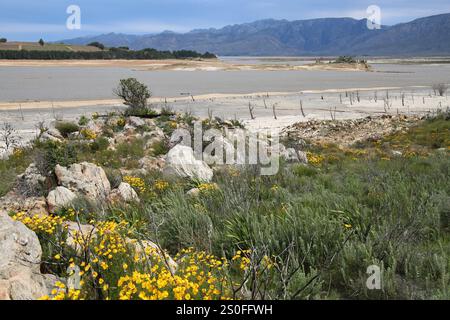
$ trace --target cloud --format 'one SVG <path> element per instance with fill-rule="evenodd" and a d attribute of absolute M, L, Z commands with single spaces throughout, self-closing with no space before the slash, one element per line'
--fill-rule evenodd
<path fill-rule="evenodd" d="M 93 0 L 48 0 L 44 1 L 28 0 L 2 0 L 0 15 L 0 36 L 28 38 L 34 39 L 36 35 L 55 40 L 68 37 L 111 32 L 132 33 L 154 33 L 166 30 L 185 32 L 192 29 L 213 27 L 218 28 L 230 24 L 244 23 L 269 18 L 295 20 L 329 17 L 351 17 L 359 19 L 367 17 L 366 8 L 374 3 L 382 8 L 382 23 L 388 25 L 411 20 L 417 18 L 446 12 L 450 12 L 450 2 L 446 0 L 398 0 L 394 1 L 382 0 L 342 0 L 338 1 L 322 0 L 204 0 Z M 69 32 L 64 26 L 67 18 L 66 7 L 73 3 L 79 4 L 82 11 L 82 30 Z"/>

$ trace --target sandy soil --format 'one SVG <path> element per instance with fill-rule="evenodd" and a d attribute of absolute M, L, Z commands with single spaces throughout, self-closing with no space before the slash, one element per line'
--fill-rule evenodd
<path fill-rule="evenodd" d="M 121 67 L 135 69 L 133 70 L 148 71 L 168 70 L 177 71 L 237 71 L 241 70 L 270 71 L 288 71 L 311 70 L 360 71 L 368 71 L 363 64 L 330 64 L 326 63 L 310 64 L 298 66 L 286 64 L 238 64 L 217 59 L 197 60 L 191 60 L 0 60 L 0 67 L 58 67 Z"/>

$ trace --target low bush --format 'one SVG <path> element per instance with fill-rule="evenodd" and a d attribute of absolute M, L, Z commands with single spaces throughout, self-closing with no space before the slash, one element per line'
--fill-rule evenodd
<path fill-rule="evenodd" d="M 80 130 L 79 126 L 75 123 L 71 122 L 59 121 L 55 124 L 55 128 L 60 132 L 62 136 L 66 138 L 72 133 L 76 132 Z"/>

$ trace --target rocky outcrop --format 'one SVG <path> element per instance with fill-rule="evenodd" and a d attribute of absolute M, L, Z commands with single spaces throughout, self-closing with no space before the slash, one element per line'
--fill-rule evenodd
<path fill-rule="evenodd" d="M 27 228 L 21 223 L 13 220 L 4 212 L 0 212 L 0 300 L 29 300 L 36 299 L 49 294 L 57 278 L 51 275 L 44 275 L 40 273 L 40 267 L 42 251 L 39 241 L 35 233 Z"/>
<path fill-rule="evenodd" d="M 75 193 L 84 196 L 93 201 L 104 200 L 107 198 L 111 191 L 111 187 L 105 172 L 101 167 L 91 163 L 84 162 L 80 164 L 74 164 L 68 168 L 57 165 L 55 169 L 55 172 L 59 185 L 65 187 Z"/>
<path fill-rule="evenodd" d="M 164 176 L 169 178 L 173 177 L 177 177 L 193 179 L 204 181 L 208 182 L 212 180 L 213 176 L 213 172 L 211 168 L 204 162 L 195 158 L 194 153 L 192 148 L 186 146 L 178 145 L 169 151 L 166 157 L 166 166 L 163 171 Z"/>
<path fill-rule="evenodd" d="M 57 209 L 66 207 L 67 206 L 71 204 L 74 199 L 76 199 L 76 194 L 70 190 L 64 187 L 60 186 L 53 190 L 51 191 L 47 197 L 47 201 L 49 212 L 50 212 L 54 213 Z"/>
<path fill-rule="evenodd" d="M 114 189 L 110 194 L 108 198 L 108 199 L 111 203 L 126 202 L 139 202 L 139 197 L 135 190 L 127 183 L 122 182 L 117 189 Z"/>
<path fill-rule="evenodd" d="M 387 135 L 406 130 L 417 123 L 420 117 L 415 115 L 411 116 L 399 115 L 384 115 L 380 116 L 371 116 L 359 119 L 352 119 L 336 121 L 326 120 L 312 120 L 304 122 L 300 122 L 283 129 L 282 136 L 294 142 L 304 139 L 319 141 L 322 143 L 330 143 L 345 146 L 350 146 L 358 142 L 373 141 L 378 141 Z"/>

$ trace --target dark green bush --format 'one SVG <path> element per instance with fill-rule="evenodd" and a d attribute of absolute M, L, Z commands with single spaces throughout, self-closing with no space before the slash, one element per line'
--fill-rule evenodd
<path fill-rule="evenodd" d="M 80 128 L 79 127 L 77 124 L 72 122 L 59 121 L 55 124 L 55 128 L 60 132 L 62 136 L 66 138 L 72 133 L 79 131 Z"/>

